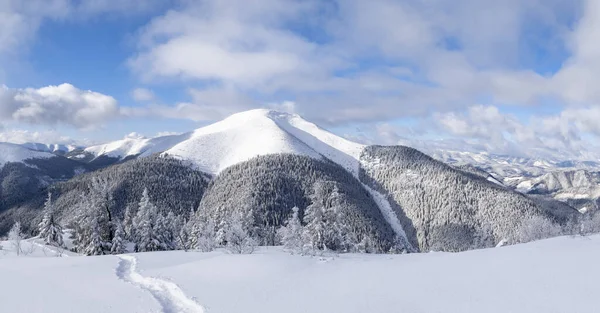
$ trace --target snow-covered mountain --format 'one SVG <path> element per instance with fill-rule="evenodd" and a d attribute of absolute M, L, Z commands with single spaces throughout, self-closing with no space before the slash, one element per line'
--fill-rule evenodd
<path fill-rule="evenodd" d="M 20 145 L 24 147 L 34 151 L 53 153 L 53 154 L 62 155 L 73 151 L 82 149 L 82 147 L 74 145 L 56 144 L 34 143 L 25 143 Z"/>
<path fill-rule="evenodd" d="M 360 154 L 364 146 L 347 140 L 331 133 L 305 120 L 298 115 L 278 112 L 264 109 L 257 109 L 235 114 L 221 121 L 185 134 L 150 138 L 128 138 L 110 143 L 86 148 L 83 153 L 71 156 L 75 159 L 84 159 L 88 153 L 95 158 L 106 157 L 121 159 L 136 156 L 147 156 L 161 152 L 167 155 L 191 162 L 199 169 L 210 174 L 216 174 L 228 167 L 261 155 L 287 153 L 306 156 L 318 159 L 325 157 L 339 164 L 352 173 L 357 175 Z"/>
<path fill-rule="evenodd" d="M 388 251 L 394 247 L 414 251 L 442 250 L 455 251 L 494 246 L 500 241 L 519 242 L 518 230 L 526 220 L 535 219 L 564 224 L 578 212 L 568 206 L 557 212 L 554 208 L 533 200 L 507 188 L 496 175 L 489 176 L 475 168 L 451 167 L 414 149 L 402 146 L 386 147 L 361 145 L 337 136 L 294 114 L 259 109 L 238 113 L 213 124 L 184 134 L 150 138 L 131 136 L 121 140 L 67 153 L 66 157 L 56 156 L 50 162 L 33 164 L 41 172 L 30 173 L 28 177 L 54 177 L 45 184 L 20 188 L 39 193 L 34 197 L 28 194 L 26 199 L 43 204 L 44 192 L 39 188 L 46 188 L 57 196 L 55 206 L 63 221 L 67 223 L 80 214 L 82 196 L 98 181 L 111 182 L 106 188 L 114 200 L 111 215 L 122 217 L 127 207 L 137 207 L 142 192 L 147 188 L 150 196 L 160 207 L 187 218 L 190 207 L 211 217 L 217 225 L 225 225 L 232 216 L 250 216 L 260 244 L 273 245 L 277 243 L 276 229 L 290 216 L 293 207 L 298 207 L 301 214 L 312 204 L 333 206 L 348 233 L 343 235 L 351 241 L 352 249 L 377 252 Z M 82 169 L 93 173 L 73 177 L 78 165 L 87 165 Z M 20 169 L 7 177 L 17 183 L 24 171 Z M 18 208 L 22 197 L 8 204 L 5 209 Z M 57 168 L 65 168 L 59 173 L 47 175 Z"/>
<path fill-rule="evenodd" d="M 5 164 L 9 162 L 16 162 L 21 163 L 26 160 L 33 159 L 47 159 L 55 156 L 51 153 L 47 152 L 43 152 L 31 150 L 20 145 L 8 143 L 0 143 L 0 168 Z"/>

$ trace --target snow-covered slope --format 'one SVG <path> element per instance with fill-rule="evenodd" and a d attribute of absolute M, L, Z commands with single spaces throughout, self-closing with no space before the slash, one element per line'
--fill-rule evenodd
<path fill-rule="evenodd" d="M 261 249 L 252 255 L 229 254 L 222 251 L 206 253 L 180 251 L 130 254 L 125 256 L 31 258 L 10 256 L 10 251 L 0 252 L 0 293 L 2 297 L 2 312 L 22 313 L 41 312 L 137 312 L 302 313 L 306 312 L 355 313 L 425 312 L 430 313 L 529 313 L 598 312 L 597 282 L 600 272 L 597 261 L 600 256 L 600 236 L 586 237 L 563 237 L 514 246 L 457 253 L 433 253 L 398 255 L 343 254 L 338 257 L 308 257 L 284 253 L 278 248 Z"/>
<path fill-rule="evenodd" d="M 96 157 L 104 156 L 121 159 L 130 156 L 147 156 L 164 151 L 188 139 L 190 134 L 185 134 L 181 135 L 174 135 L 151 138 L 137 137 L 128 136 L 124 139 L 100 145 L 88 147 L 83 152 L 94 155 Z"/>
<path fill-rule="evenodd" d="M 146 156 L 161 152 L 180 159 L 190 161 L 203 171 L 215 174 L 230 166 L 250 159 L 260 155 L 287 153 L 309 156 L 315 158 L 325 157 L 339 164 L 354 174 L 358 174 L 358 159 L 364 146 L 349 141 L 324 130 L 294 114 L 283 113 L 264 109 L 257 109 L 235 114 L 221 121 L 185 134 L 172 136 L 149 138 L 128 138 L 103 145 L 89 147 L 84 151 L 97 157 L 104 156 L 123 158 L 130 156 Z"/>
<path fill-rule="evenodd" d="M 25 143 L 20 145 L 31 150 L 42 152 L 45 152 L 59 154 L 65 154 L 82 148 L 74 145 L 55 144 L 33 143 Z"/>
<path fill-rule="evenodd" d="M 10 162 L 22 162 L 28 159 L 41 158 L 47 159 L 48 158 L 54 157 L 54 155 L 50 153 L 44 152 L 34 151 L 26 148 L 20 145 L 8 143 L 0 143 L 0 167 L 2 167 L 5 163 Z"/>

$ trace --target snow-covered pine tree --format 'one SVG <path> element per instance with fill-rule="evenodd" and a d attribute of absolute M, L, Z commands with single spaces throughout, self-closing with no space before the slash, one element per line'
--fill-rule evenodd
<path fill-rule="evenodd" d="M 90 226 L 89 242 L 85 248 L 84 253 L 89 256 L 97 255 L 101 255 L 105 254 L 105 249 L 106 245 L 104 241 L 102 240 L 101 235 L 100 225 L 97 218 L 92 218 L 89 226 Z"/>
<path fill-rule="evenodd" d="M 195 212 L 193 206 L 189 212 L 189 214 L 186 218 L 182 217 L 178 217 L 181 219 L 181 228 L 177 236 L 177 248 L 182 249 L 186 251 L 192 248 L 196 245 L 195 238 L 194 241 L 191 235 L 193 225 L 195 222 Z"/>
<path fill-rule="evenodd" d="M 343 252 L 347 252 L 348 248 L 351 244 L 348 242 L 347 229 L 346 225 L 342 222 L 342 211 L 343 201 L 338 188 L 335 184 L 327 198 L 325 209 L 325 216 L 327 224 L 329 225 L 326 229 L 325 235 L 326 241 L 326 246 L 331 250 Z"/>
<path fill-rule="evenodd" d="M 22 244 L 23 236 L 21 228 L 21 223 L 17 221 L 13 225 L 10 230 L 8 235 L 8 239 L 10 243 L 18 257 L 20 255 L 23 253 Z"/>
<path fill-rule="evenodd" d="M 61 225 L 56 221 L 54 213 L 54 207 L 52 201 L 52 194 L 48 193 L 47 199 L 44 205 L 44 215 L 42 221 L 38 224 L 39 233 L 39 237 L 47 244 L 59 247 L 63 247 L 63 231 Z"/>
<path fill-rule="evenodd" d="M 173 250 L 177 249 L 177 238 L 182 227 L 182 220 L 177 216 L 175 214 L 171 209 L 165 217 L 165 226 L 168 231 L 165 235 L 165 241 L 167 244 L 168 250 Z"/>
<path fill-rule="evenodd" d="M 345 251 L 347 246 L 355 243 L 348 243 L 346 234 L 347 230 L 341 219 L 341 202 L 339 192 L 335 183 L 327 181 L 322 181 L 315 183 L 313 192 L 310 197 L 312 202 L 305 210 L 304 222 L 306 223 L 303 233 L 303 244 L 305 251 L 314 255 L 318 250 L 329 251 L 327 250 L 341 251 Z"/>
<path fill-rule="evenodd" d="M 132 241 L 135 236 L 134 233 L 133 220 L 135 217 L 134 211 L 131 205 L 127 205 L 126 208 L 123 221 L 123 229 L 125 234 L 125 238 Z"/>
<path fill-rule="evenodd" d="M 305 210 L 304 220 L 306 224 L 304 228 L 302 237 L 303 239 L 303 245 L 305 252 L 315 255 L 318 250 L 326 250 L 325 240 L 326 224 L 323 204 L 316 201 L 313 201 Z"/>
<path fill-rule="evenodd" d="M 158 213 L 155 220 L 154 227 L 153 231 L 155 235 L 158 242 L 159 250 L 171 250 L 172 243 L 169 238 L 171 231 L 168 226 L 165 215 Z"/>
<path fill-rule="evenodd" d="M 191 236 L 194 237 L 194 241 L 195 245 L 191 247 L 197 249 L 200 251 L 205 252 L 209 252 L 214 250 L 217 245 L 217 241 L 215 229 L 215 225 L 212 219 L 208 215 L 206 211 L 199 211 L 195 218 L 194 217 L 194 222 L 191 227 Z"/>
<path fill-rule="evenodd" d="M 81 193 L 78 197 L 74 211 L 75 212 L 71 226 L 74 230 L 73 251 L 79 253 L 83 254 L 89 243 L 89 238 L 90 230 L 89 226 L 91 217 L 89 204 L 89 200 L 85 193 Z"/>
<path fill-rule="evenodd" d="M 75 247 L 77 252 L 89 255 L 102 255 L 110 252 L 114 235 L 114 226 L 112 222 L 112 200 L 111 185 L 107 179 L 94 178 L 89 186 L 87 193 L 82 194 L 78 206 L 74 224 L 76 235 Z"/>
<path fill-rule="evenodd" d="M 110 252 L 113 254 L 121 254 L 126 252 L 126 234 L 123 227 L 123 224 L 121 223 L 118 220 L 114 222 L 116 223 L 114 236 L 113 238 Z"/>
<path fill-rule="evenodd" d="M 284 247 L 292 253 L 302 253 L 303 243 L 302 239 L 303 229 L 299 215 L 299 207 L 293 207 L 292 210 L 293 214 L 279 230 L 279 234 L 283 243 Z"/>
<path fill-rule="evenodd" d="M 106 245 L 106 250 L 110 249 L 110 246 L 114 233 L 113 213 L 112 213 L 114 202 L 112 191 L 113 187 L 111 182 L 106 178 L 96 177 L 91 183 L 88 196 L 95 215 L 98 219 L 98 223 L 101 239 Z"/>
<path fill-rule="evenodd" d="M 147 189 L 144 189 L 142 196 L 139 203 L 137 213 L 133 223 L 135 230 L 135 238 L 136 252 L 157 251 L 161 249 L 160 241 L 155 232 L 155 226 L 157 215 L 157 207 L 151 202 Z"/>
<path fill-rule="evenodd" d="M 231 253 L 238 254 L 250 254 L 255 251 L 257 244 L 256 240 L 252 238 L 247 229 L 247 225 L 251 225 L 250 215 L 243 212 L 231 215 L 229 222 L 227 223 L 228 227 L 225 233 L 227 248 Z"/>

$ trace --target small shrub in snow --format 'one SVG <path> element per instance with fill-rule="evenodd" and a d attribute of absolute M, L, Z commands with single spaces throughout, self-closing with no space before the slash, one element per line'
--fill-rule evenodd
<path fill-rule="evenodd" d="M 22 254 L 24 252 L 22 248 L 22 244 L 23 236 L 21 228 L 21 223 L 19 222 L 15 222 L 9 232 L 8 238 L 15 252 L 18 256 Z"/>

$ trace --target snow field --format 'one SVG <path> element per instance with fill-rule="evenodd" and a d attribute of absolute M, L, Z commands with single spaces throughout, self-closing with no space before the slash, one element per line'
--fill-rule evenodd
<path fill-rule="evenodd" d="M 401 255 L 378 255 L 344 254 L 334 257 L 312 257 L 289 255 L 278 248 L 263 248 L 250 255 L 233 255 L 221 250 L 209 253 L 175 251 L 133 254 L 116 256 L 56 258 L 0 257 L 0 276 L 5 283 L 0 286 L 2 297 L 2 310 L 8 312 L 163 312 L 275 313 L 326 312 L 362 313 L 366 312 L 453 313 L 507 312 L 520 313 L 587 313 L 598 312 L 597 281 L 600 271 L 596 264 L 600 256 L 600 235 L 589 237 L 561 237 L 520 245 L 459 253 L 432 253 Z"/>

